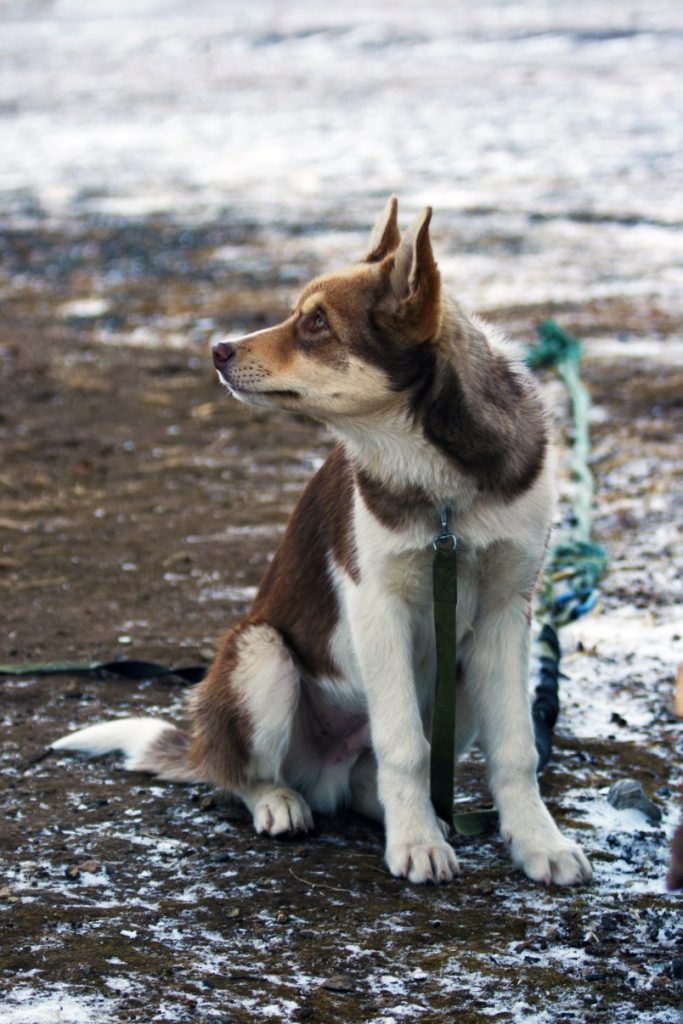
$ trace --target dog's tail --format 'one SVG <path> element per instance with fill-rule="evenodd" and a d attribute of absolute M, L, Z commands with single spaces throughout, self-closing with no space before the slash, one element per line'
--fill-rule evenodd
<path fill-rule="evenodd" d="M 51 744 L 51 749 L 73 751 L 90 756 L 99 756 L 116 751 L 122 751 L 125 756 L 124 766 L 127 770 L 153 773 L 165 781 L 184 782 L 202 781 L 200 776 L 190 757 L 191 738 L 174 726 L 161 720 L 145 717 L 133 717 L 120 719 L 91 726 L 62 737 Z"/>

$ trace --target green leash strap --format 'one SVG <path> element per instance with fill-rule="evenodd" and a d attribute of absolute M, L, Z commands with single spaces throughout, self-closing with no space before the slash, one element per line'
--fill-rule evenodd
<path fill-rule="evenodd" d="M 434 540 L 433 578 L 434 616 L 437 665 L 430 757 L 430 795 L 436 814 L 456 832 L 464 836 L 478 835 L 498 825 L 498 815 L 494 808 L 481 808 L 454 815 L 453 806 L 457 655 L 456 625 L 457 589 L 457 538 L 448 532 L 448 509 L 440 513 L 442 531 Z"/>
<path fill-rule="evenodd" d="M 448 532 L 447 521 L 448 511 L 441 512 L 441 533 L 433 542 L 434 549 L 433 570 L 434 616 L 437 668 L 432 725 L 430 760 L 430 789 L 432 802 L 438 816 L 453 828 L 454 733 L 455 725 L 455 691 L 457 660 L 456 641 L 457 567 L 456 538 Z"/>

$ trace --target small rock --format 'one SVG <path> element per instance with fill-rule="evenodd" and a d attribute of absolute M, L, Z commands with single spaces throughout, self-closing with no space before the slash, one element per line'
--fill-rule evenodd
<path fill-rule="evenodd" d="M 283 911 L 279 911 L 276 916 L 277 923 L 282 924 L 288 923 L 290 919 L 288 914 Z"/>
<path fill-rule="evenodd" d="M 226 911 L 225 916 L 229 919 L 238 919 L 241 915 L 241 909 L 237 907 L 233 907 Z"/>
<path fill-rule="evenodd" d="M 201 810 L 208 810 L 213 809 L 216 805 L 216 801 L 215 797 L 211 795 L 208 795 L 203 797 L 200 801 L 199 805 Z"/>
<path fill-rule="evenodd" d="M 65 877 L 68 879 L 73 880 L 77 879 L 80 875 L 81 871 L 79 866 L 75 865 L 71 865 L 66 868 L 65 873 Z"/>
<path fill-rule="evenodd" d="M 609 791 L 607 799 L 609 803 L 617 809 L 634 809 L 640 811 L 652 825 L 660 824 L 662 816 L 661 809 L 652 801 L 646 795 L 641 784 L 637 780 L 629 779 L 622 779 L 613 785 Z"/>
<path fill-rule="evenodd" d="M 354 992 L 356 987 L 354 980 L 349 975 L 337 974 L 329 977 L 321 983 L 320 987 L 328 991 L 347 994 Z"/>
<path fill-rule="evenodd" d="M 162 564 L 166 569 L 177 567 L 186 566 L 191 564 L 193 560 L 192 553 L 182 550 L 173 553 L 164 560 Z"/>
<path fill-rule="evenodd" d="M 623 914 L 608 912 L 602 915 L 599 926 L 602 931 L 607 932 L 613 932 L 618 930 L 619 926 L 625 924 L 627 920 Z"/>
<path fill-rule="evenodd" d="M 223 851 L 216 854 L 212 857 L 212 863 L 216 864 L 220 864 L 228 862 L 233 859 L 233 853 L 230 851 Z"/>
<path fill-rule="evenodd" d="M 78 869 L 80 872 L 91 873 L 96 873 L 101 869 L 101 865 L 98 861 L 93 859 L 82 863 L 83 864 L 78 865 Z"/>
<path fill-rule="evenodd" d="M 0 889 L 0 899 L 8 899 L 11 895 L 11 890 L 9 886 L 5 886 Z"/>

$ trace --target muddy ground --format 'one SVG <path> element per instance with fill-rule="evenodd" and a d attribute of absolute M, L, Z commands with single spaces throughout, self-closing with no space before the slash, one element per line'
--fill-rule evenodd
<path fill-rule="evenodd" d="M 560 723 L 556 753 L 541 783 L 552 812 L 585 844 L 597 872 L 592 887 L 575 891 L 539 888 L 511 869 L 500 841 L 493 835 L 456 840 L 464 875 L 449 888 L 417 888 L 391 878 L 382 864 L 382 837 L 375 827 L 352 816 L 321 820 L 307 841 L 269 842 L 254 836 L 244 811 L 215 799 L 206 788 L 161 786 L 122 772 L 116 757 L 92 764 L 65 757 L 27 763 L 63 731 L 113 715 L 159 712 L 182 719 L 182 686 L 69 675 L 3 681 L 0 914 L 0 1021 L 151 1021 L 497 1021 L 668 1022 L 676 1020 L 683 966 L 679 896 L 664 893 L 668 832 L 605 812 L 605 789 L 619 777 L 636 777 L 673 823 L 681 729 L 669 712 L 678 628 L 666 615 L 678 596 L 673 535 L 683 432 L 683 366 L 648 354 L 653 340 L 680 345 L 682 322 L 643 298 L 592 300 L 585 304 L 499 309 L 494 314 L 523 341 L 532 341 L 536 323 L 550 313 L 586 340 L 585 376 L 597 408 L 593 432 L 600 491 L 595 529 L 613 558 L 601 608 L 606 620 L 625 606 L 660 629 L 661 650 L 639 661 L 637 636 L 625 636 L 603 657 L 572 640 L 567 663 L 573 697 Z M 244 410 L 220 391 L 206 355 L 211 331 L 257 328 L 283 313 L 291 289 L 317 267 L 281 264 L 267 245 L 259 252 L 256 228 L 226 216 L 209 223 L 76 217 L 57 228 L 29 210 L 2 235 L 1 412 L 0 600 L 4 624 L 0 662 L 136 656 L 178 664 L 208 660 L 218 634 L 243 613 L 301 488 L 331 444 L 323 428 L 293 416 Z M 594 733 L 582 718 L 582 687 L 595 669 L 605 686 L 591 698 L 610 721 L 610 693 L 620 714 Z M 477 754 L 458 769 L 458 793 L 469 807 L 487 799 Z M 555 383 L 545 383 L 562 431 L 567 409 Z M 609 357 L 592 339 L 612 339 Z M 242 266 L 238 253 L 247 242 L 251 258 Z M 629 730 L 630 707 L 641 709 Z"/>

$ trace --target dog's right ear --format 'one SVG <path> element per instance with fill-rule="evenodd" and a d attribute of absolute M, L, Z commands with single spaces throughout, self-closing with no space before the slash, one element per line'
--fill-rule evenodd
<path fill-rule="evenodd" d="M 380 262 L 398 248 L 401 238 L 398 226 L 398 198 L 393 194 L 388 201 L 382 213 L 375 224 L 371 234 L 368 251 L 364 258 L 364 262 L 371 263 Z"/>
<path fill-rule="evenodd" d="M 441 321 L 441 289 L 440 274 L 433 254 L 429 232 L 432 211 L 431 207 L 425 207 L 401 239 L 401 243 L 392 260 L 387 261 L 389 267 L 389 288 L 393 301 L 392 320 L 395 335 L 401 335 L 410 342 L 423 342 L 435 337 L 438 333 Z"/>

